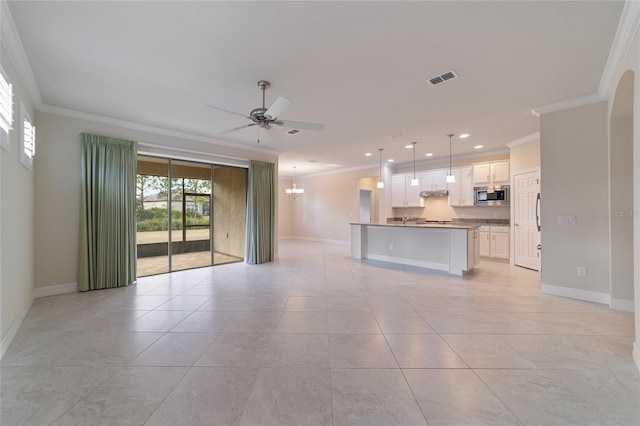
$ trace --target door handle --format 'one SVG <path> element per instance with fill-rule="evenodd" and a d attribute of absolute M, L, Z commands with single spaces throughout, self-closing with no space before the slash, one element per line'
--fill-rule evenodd
<path fill-rule="evenodd" d="M 538 231 L 542 230 L 541 229 L 540 219 L 539 212 L 540 203 L 541 195 L 542 194 L 538 193 L 536 199 L 536 226 Z"/>

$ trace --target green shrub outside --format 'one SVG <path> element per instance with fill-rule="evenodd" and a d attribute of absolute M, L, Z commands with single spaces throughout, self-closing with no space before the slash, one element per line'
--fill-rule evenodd
<path fill-rule="evenodd" d="M 137 232 L 164 231 L 168 231 L 168 218 L 167 209 L 153 207 L 145 210 L 139 209 L 137 213 Z M 209 217 L 198 214 L 188 211 L 186 214 L 186 221 L 187 225 L 209 225 Z M 182 230 L 182 219 L 180 211 L 172 211 L 172 230 Z"/>

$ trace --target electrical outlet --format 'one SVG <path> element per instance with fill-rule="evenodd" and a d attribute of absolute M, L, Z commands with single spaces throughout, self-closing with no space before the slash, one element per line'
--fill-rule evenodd
<path fill-rule="evenodd" d="M 389 247 L 391 251 L 392 250 L 394 249 L 394 246 L 392 242 Z"/>
<path fill-rule="evenodd" d="M 578 266 L 577 269 L 577 276 L 583 276 L 583 277 L 587 276 L 587 268 L 583 266 Z"/>

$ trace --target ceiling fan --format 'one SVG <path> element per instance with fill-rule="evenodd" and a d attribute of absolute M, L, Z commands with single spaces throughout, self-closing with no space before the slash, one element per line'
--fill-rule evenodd
<path fill-rule="evenodd" d="M 260 80 L 257 85 L 262 91 L 262 107 L 255 108 L 247 115 L 231 111 L 211 105 L 205 105 L 211 108 L 244 117 L 252 121 L 252 123 L 233 128 L 217 134 L 222 135 L 253 126 L 258 126 L 258 129 L 271 129 L 272 125 L 280 126 L 297 130 L 307 130 L 322 131 L 324 128 L 324 124 L 284 120 L 279 120 L 280 115 L 290 107 L 294 102 L 284 97 L 280 97 L 267 109 L 265 105 L 265 92 L 270 87 L 270 83 L 264 80 Z M 258 136 L 258 143 L 261 141 Z"/>

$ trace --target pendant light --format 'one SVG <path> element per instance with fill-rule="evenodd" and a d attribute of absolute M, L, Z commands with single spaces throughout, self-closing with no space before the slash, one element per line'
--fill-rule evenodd
<path fill-rule="evenodd" d="M 384 183 L 382 179 L 382 154 L 383 148 L 379 148 L 380 165 L 379 174 L 379 180 L 377 183 L 377 188 L 384 188 Z"/>
<path fill-rule="evenodd" d="M 450 167 L 449 168 L 449 173 L 446 178 L 446 182 L 449 183 L 455 183 L 455 177 L 452 173 L 451 162 L 452 164 L 452 147 L 451 149 L 452 144 L 451 139 L 454 135 L 455 134 L 448 134 L 449 140 L 450 149 L 449 158 Z"/>
<path fill-rule="evenodd" d="M 415 172 L 416 167 L 416 163 L 415 156 L 416 146 L 417 142 L 415 140 L 413 143 L 412 141 L 413 149 L 413 179 L 411 179 L 411 186 L 417 186 L 419 185 L 419 181 L 416 177 L 416 170 Z"/>
<path fill-rule="evenodd" d="M 304 194 L 304 189 L 300 188 L 297 188 L 295 181 L 295 174 L 296 166 L 293 167 L 294 171 L 294 177 L 292 185 L 292 188 L 288 188 L 285 190 L 287 195 L 288 196 L 294 198 L 292 199 L 296 199 Z"/>

